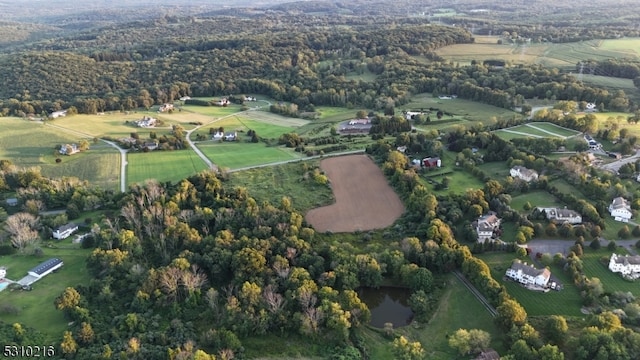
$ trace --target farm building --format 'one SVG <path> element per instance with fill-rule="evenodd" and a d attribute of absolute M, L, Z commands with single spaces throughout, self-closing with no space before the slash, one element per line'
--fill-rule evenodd
<path fill-rule="evenodd" d="M 429 168 L 438 168 L 442 166 L 442 163 L 440 158 L 438 157 L 431 157 L 427 158 L 424 158 L 422 162 L 424 167 Z"/>
<path fill-rule="evenodd" d="M 632 216 L 631 207 L 627 200 L 622 197 L 616 197 L 609 206 L 609 210 L 611 215 L 616 221 L 627 222 Z"/>
<path fill-rule="evenodd" d="M 576 211 L 565 208 L 539 208 L 538 209 L 545 212 L 547 219 L 555 223 L 561 223 L 578 224 L 582 222 L 582 218 L 580 214 Z"/>
<path fill-rule="evenodd" d="M 539 179 L 538 178 L 538 173 L 534 170 L 528 169 L 522 166 L 514 166 L 514 167 L 510 169 L 510 174 L 513 178 L 517 178 L 525 181 L 528 182 Z"/>
<path fill-rule="evenodd" d="M 640 277 L 640 255 L 631 256 L 627 255 L 624 256 L 613 253 L 610 258 L 609 267 L 610 271 L 615 272 L 621 273 L 624 277 L 636 278 Z"/>
<path fill-rule="evenodd" d="M 549 282 L 551 274 L 547 268 L 540 270 L 526 263 L 523 263 L 518 260 L 514 260 L 511 267 L 506 271 L 505 276 L 519 282 L 524 285 L 533 285 L 541 287 L 546 287 Z"/>
<path fill-rule="evenodd" d="M 366 118 L 362 118 L 364 119 L 354 119 L 349 121 L 348 124 L 349 125 L 366 125 L 371 123 L 370 119 Z"/>
<path fill-rule="evenodd" d="M 498 215 L 494 212 L 490 212 L 478 218 L 474 225 L 477 235 L 477 241 L 480 242 L 491 241 L 497 234 L 499 227 L 501 223 L 501 219 L 496 216 Z"/>
<path fill-rule="evenodd" d="M 56 111 L 49 114 L 49 118 L 50 118 L 54 119 L 59 117 L 63 117 L 67 115 L 67 110 L 62 110 L 60 111 Z"/>
<path fill-rule="evenodd" d="M 68 237 L 76 231 L 78 230 L 78 225 L 77 225 L 73 223 L 68 223 L 57 228 L 52 232 L 52 236 L 57 239 L 60 240 L 64 239 Z"/>
<path fill-rule="evenodd" d="M 63 261 L 58 258 L 52 258 L 45 261 L 28 271 L 28 275 L 35 278 L 34 282 L 40 279 L 63 266 Z"/>

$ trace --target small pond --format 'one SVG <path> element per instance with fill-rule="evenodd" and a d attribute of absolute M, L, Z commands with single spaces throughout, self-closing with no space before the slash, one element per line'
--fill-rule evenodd
<path fill-rule="evenodd" d="M 358 292 L 360 299 L 369 307 L 371 314 L 371 319 L 370 324 L 375 327 L 384 328 L 384 324 L 388 322 L 393 323 L 395 328 L 407 325 L 410 323 L 413 316 L 413 313 L 408 304 L 408 300 L 411 294 L 410 290 L 406 288 L 394 287 L 381 287 L 377 289 L 373 288 L 360 288 Z"/>

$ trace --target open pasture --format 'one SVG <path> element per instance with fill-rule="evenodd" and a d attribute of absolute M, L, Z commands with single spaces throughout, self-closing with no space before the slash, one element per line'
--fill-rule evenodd
<path fill-rule="evenodd" d="M 404 206 L 398 196 L 389 185 L 382 172 L 372 160 L 367 155 L 352 155 L 331 158 L 323 160 L 320 164 L 321 168 L 328 176 L 336 200 L 336 204 L 310 210 L 306 215 L 306 219 L 317 231 L 348 232 L 384 228 L 393 224 L 404 212 Z"/>
<path fill-rule="evenodd" d="M 570 278 L 560 267 L 554 266 L 550 268 L 552 275 L 558 278 L 563 284 L 564 288 L 560 291 L 550 291 L 546 293 L 533 291 L 529 290 L 514 282 L 510 281 L 504 279 L 505 271 L 509 268 L 516 257 L 514 253 L 507 253 L 498 252 L 494 253 L 486 253 L 475 255 L 481 259 L 489 266 L 493 278 L 506 287 L 508 293 L 516 299 L 525 309 L 529 316 L 549 315 L 580 316 L 580 309 L 582 301 L 579 291 L 573 284 Z M 529 258 L 524 258 L 523 261 L 531 262 Z"/>
<path fill-rule="evenodd" d="M 114 138 L 129 137 L 131 133 L 136 132 L 142 135 L 140 137 L 147 137 L 149 132 L 154 131 L 159 135 L 168 134 L 171 130 L 171 126 L 175 123 L 180 123 L 180 121 L 172 121 L 170 117 L 153 112 L 115 112 L 102 115 L 93 115 L 79 114 L 71 116 L 61 117 L 54 120 L 50 121 L 51 125 L 63 128 L 72 133 L 76 132 L 87 136 L 96 137 L 100 137 L 109 136 Z M 143 118 L 145 116 L 153 117 L 165 121 L 165 124 L 161 127 L 142 128 L 135 126 L 132 122 Z M 189 124 L 181 124 L 185 129 L 189 129 Z"/>
<path fill-rule="evenodd" d="M 28 270 L 51 257 L 61 258 L 65 265 L 59 270 L 45 277 L 32 285 L 32 291 L 12 291 L 6 289 L 0 293 L 0 304 L 11 304 L 19 308 L 19 312 L 15 314 L 0 314 L 0 320 L 9 323 L 18 322 L 41 331 L 45 336 L 47 342 L 59 340 L 64 330 L 68 329 L 68 319 L 65 319 L 63 312 L 56 309 L 53 302 L 68 286 L 88 285 L 90 278 L 86 266 L 86 259 L 90 251 L 71 245 L 70 240 L 65 240 L 65 244 L 57 248 L 43 247 L 44 257 L 10 255 L 0 256 L 0 266 L 7 266 L 7 278 L 16 281 L 27 275 Z"/>
<path fill-rule="evenodd" d="M 540 122 L 534 122 L 494 131 L 498 136 L 506 140 L 510 140 L 516 138 L 522 138 L 526 137 L 533 138 L 558 138 L 562 139 L 578 135 L 579 132 L 549 123 Z"/>
<path fill-rule="evenodd" d="M 329 186 L 316 183 L 310 175 L 311 170 L 319 165 L 319 160 L 310 160 L 303 162 L 297 162 L 252 169 L 231 173 L 229 183 L 233 186 L 240 186 L 248 189 L 250 196 L 254 197 L 260 205 L 265 200 L 277 206 L 284 196 L 289 197 L 294 208 L 303 213 L 312 208 L 327 205 L 333 203 L 333 195 Z"/>
<path fill-rule="evenodd" d="M 623 89 L 627 93 L 632 93 L 638 90 L 633 83 L 633 79 L 628 79 L 606 76 L 583 74 L 582 78 L 583 82 L 589 84 L 610 89 Z"/>
<path fill-rule="evenodd" d="M 522 115 L 510 110 L 459 98 L 447 100 L 440 99 L 437 97 L 433 97 L 431 93 L 422 93 L 414 96 L 410 102 L 396 109 L 396 113 L 401 113 L 402 110 L 412 110 L 414 111 L 422 109 L 427 110 L 430 108 L 435 108 L 452 115 L 457 118 L 468 121 L 480 121 L 484 123 L 490 122 L 492 118 L 499 119 L 517 117 Z M 422 125 L 418 127 L 432 128 L 432 126 L 438 124 L 435 112 L 430 115 L 432 125 Z M 451 119 L 449 115 L 444 115 L 443 120 Z M 447 126 L 455 125 L 456 122 L 447 124 Z"/>
<path fill-rule="evenodd" d="M 148 179 L 154 179 L 161 182 L 166 181 L 171 181 L 175 182 L 201 171 L 207 168 L 206 164 L 202 161 L 194 151 L 188 150 L 166 151 L 159 151 L 144 153 L 128 153 L 127 178 L 128 184 L 138 183 L 142 184 Z"/>
<path fill-rule="evenodd" d="M 250 114 L 244 113 L 243 114 L 233 115 L 220 120 L 215 121 L 197 130 L 197 133 L 203 134 L 208 136 L 210 129 L 217 129 L 220 127 L 224 128 L 225 132 L 237 131 L 240 141 L 251 140 L 246 136 L 247 130 L 254 130 L 260 138 L 277 139 L 283 134 L 294 131 L 295 127 L 292 122 L 282 122 L 278 124 L 273 124 L 277 120 L 266 121 L 258 120 Z M 192 138 L 196 137 L 193 133 Z"/>
<path fill-rule="evenodd" d="M 231 142 L 219 142 L 210 141 L 198 143 L 198 147 L 213 163 L 222 168 L 231 169 L 231 170 L 263 164 L 273 163 L 295 159 L 302 158 L 303 155 L 283 146 L 268 146 L 263 143 Z"/>
<path fill-rule="evenodd" d="M 82 180 L 86 180 L 105 189 L 117 189 L 119 182 L 120 156 L 116 150 L 101 142 L 95 144 L 89 139 L 84 136 L 38 122 L 15 118 L 1 118 L 0 123 L 2 130 L 0 134 L 0 158 L 10 160 L 19 167 L 39 167 L 43 175 L 51 177 L 76 177 Z M 54 146 L 69 143 L 77 143 L 83 139 L 90 140 L 90 150 L 70 156 L 60 156 Z M 54 162 L 57 157 L 61 158 L 61 163 Z"/>
<path fill-rule="evenodd" d="M 181 105 L 177 108 L 181 108 L 183 112 L 191 112 L 200 114 L 215 118 L 226 116 L 241 111 L 242 105 L 232 104 L 225 107 L 217 106 L 209 106 L 187 105 Z M 211 98 L 202 98 L 202 100 L 211 100 Z M 263 103 L 258 104 L 262 105 Z"/>

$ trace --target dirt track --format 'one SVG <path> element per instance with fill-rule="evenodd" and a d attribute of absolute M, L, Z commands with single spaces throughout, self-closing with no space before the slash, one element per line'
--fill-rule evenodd
<path fill-rule="evenodd" d="M 317 231 L 348 232 L 368 230 L 389 227 L 404 211 L 404 207 L 399 197 L 389 185 L 381 170 L 377 167 L 375 163 L 365 155 L 351 155 L 321 160 L 320 167 L 330 179 L 336 202 L 331 205 L 310 210 L 306 215 L 306 219 Z"/>

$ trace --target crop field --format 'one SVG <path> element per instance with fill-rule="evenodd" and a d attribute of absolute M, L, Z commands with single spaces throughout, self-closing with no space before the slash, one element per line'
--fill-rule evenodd
<path fill-rule="evenodd" d="M 231 173 L 229 183 L 233 186 L 239 186 L 247 188 L 250 195 L 256 199 L 259 205 L 265 200 L 275 205 L 279 204 L 284 196 L 289 197 L 294 208 L 303 213 L 313 208 L 331 204 L 334 200 L 332 192 L 328 186 L 316 183 L 311 175 L 311 170 L 319 165 L 319 160 L 310 160 L 303 163 L 299 162 L 252 169 Z"/>
<path fill-rule="evenodd" d="M 161 182 L 166 181 L 177 181 L 201 171 L 207 168 L 206 164 L 201 160 L 193 150 L 180 150 L 176 151 L 158 151 L 146 153 L 128 153 L 127 178 L 127 184 L 139 183 L 143 183 L 148 179 L 154 179 Z"/>
<path fill-rule="evenodd" d="M 81 249 L 71 244 L 71 240 L 65 240 L 65 244 L 57 244 L 60 248 L 53 248 L 43 247 L 44 257 L 9 255 L 0 257 L 0 266 L 7 266 L 7 277 L 16 281 L 27 275 L 27 270 L 52 257 L 59 257 L 65 264 L 60 270 L 45 277 L 32 285 L 33 291 L 12 291 L 6 289 L 0 293 L 0 304 L 11 304 L 19 308 L 19 314 L 0 314 L 0 320 L 9 323 L 18 322 L 41 331 L 46 336 L 46 341 L 50 342 L 60 338 L 64 330 L 68 328 L 68 320 L 64 317 L 63 312 L 56 309 L 53 302 L 68 286 L 88 285 L 90 278 L 86 268 L 86 259 L 91 250 Z"/>
<path fill-rule="evenodd" d="M 446 46 L 437 50 L 436 53 L 446 59 L 464 65 L 469 64 L 474 60 L 481 62 L 487 60 L 503 60 L 509 63 L 518 64 L 528 64 L 537 63 L 537 61 L 547 50 L 546 45 L 525 45 L 497 44 L 497 40 L 495 44 L 487 43 L 459 44 Z"/>
<path fill-rule="evenodd" d="M 630 292 L 636 297 L 640 296 L 640 283 L 637 281 L 629 281 L 624 279 L 620 274 L 611 272 L 608 268 L 608 259 L 607 261 L 607 265 L 602 264 L 599 260 L 602 257 L 610 258 L 612 251 L 605 248 L 602 248 L 596 251 L 593 250 L 586 245 L 582 259 L 586 276 L 590 278 L 595 277 L 600 279 L 604 287 L 605 291 L 610 293 L 615 291 Z M 619 254 L 627 254 L 627 252 L 622 249 L 614 251 Z"/>
<path fill-rule="evenodd" d="M 637 90 L 633 83 L 633 79 L 628 79 L 613 77 L 594 75 L 587 74 L 583 74 L 582 79 L 584 83 L 590 84 L 601 87 L 612 89 L 623 89 L 625 93 L 632 92 L 636 92 Z"/>
<path fill-rule="evenodd" d="M 438 307 L 429 322 L 422 327 L 417 328 L 410 326 L 397 329 L 397 332 L 406 336 L 414 341 L 420 341 L 427 354 L 427 359 L 440 360 L 458 359 L 458 353 L 448 345 L 448 336 L 459 329 L 480 329 L 488 332 L 491 336 L 491 348 L 496 349 L 499 353 L 503 353 L 507 350 L 503 348 L 501 332 L 496 326 L 492 318 L 487 311 L 465 286 L 458 280 L 449 274 L 445 280 L 447 285 Z M 372 359 L 385 359 L 389 357 L 384 357 L 372 352 Z"/>
<path fill-rule="evenodd" d="M 561 268 L 555 266 L 551 266 L 552 275 L 555 276 L 563 283 L 564 287 L 562 291 L 550 291 L 546 293 L 533 291 L 527 289 L 514 282 L 505 280 L 503 278 L 506 271 L 511 265 L 516 256 L 512 253 L 485 253 L 476 255 L 489 266 L 493 278 L 506 287 L 509 294 L 515 298 L 525 309 L 529 316 L 551 315 L 556 314 L 568 316 L 580 316 L 581 299 L 579 291 L 573 284 L 567 274 L 563 272 Z M 524 258 L 524 261 L 531 262 L 530 259 Z"/>
<path fill-rule="evenodd" d="M 365 155 L 353 155 L 330 158 L 322 160 L 320 166 L 330 180 L 332 189 L 336 200 L 335 204 L 310 210 L 304 218 L 318 231 L 347 232 L 384 228 L 390 225 L 401 216 L 404 211 L 404 206 L 398 196 L 389 185 L 382 172 L 374 162 Z"/>

